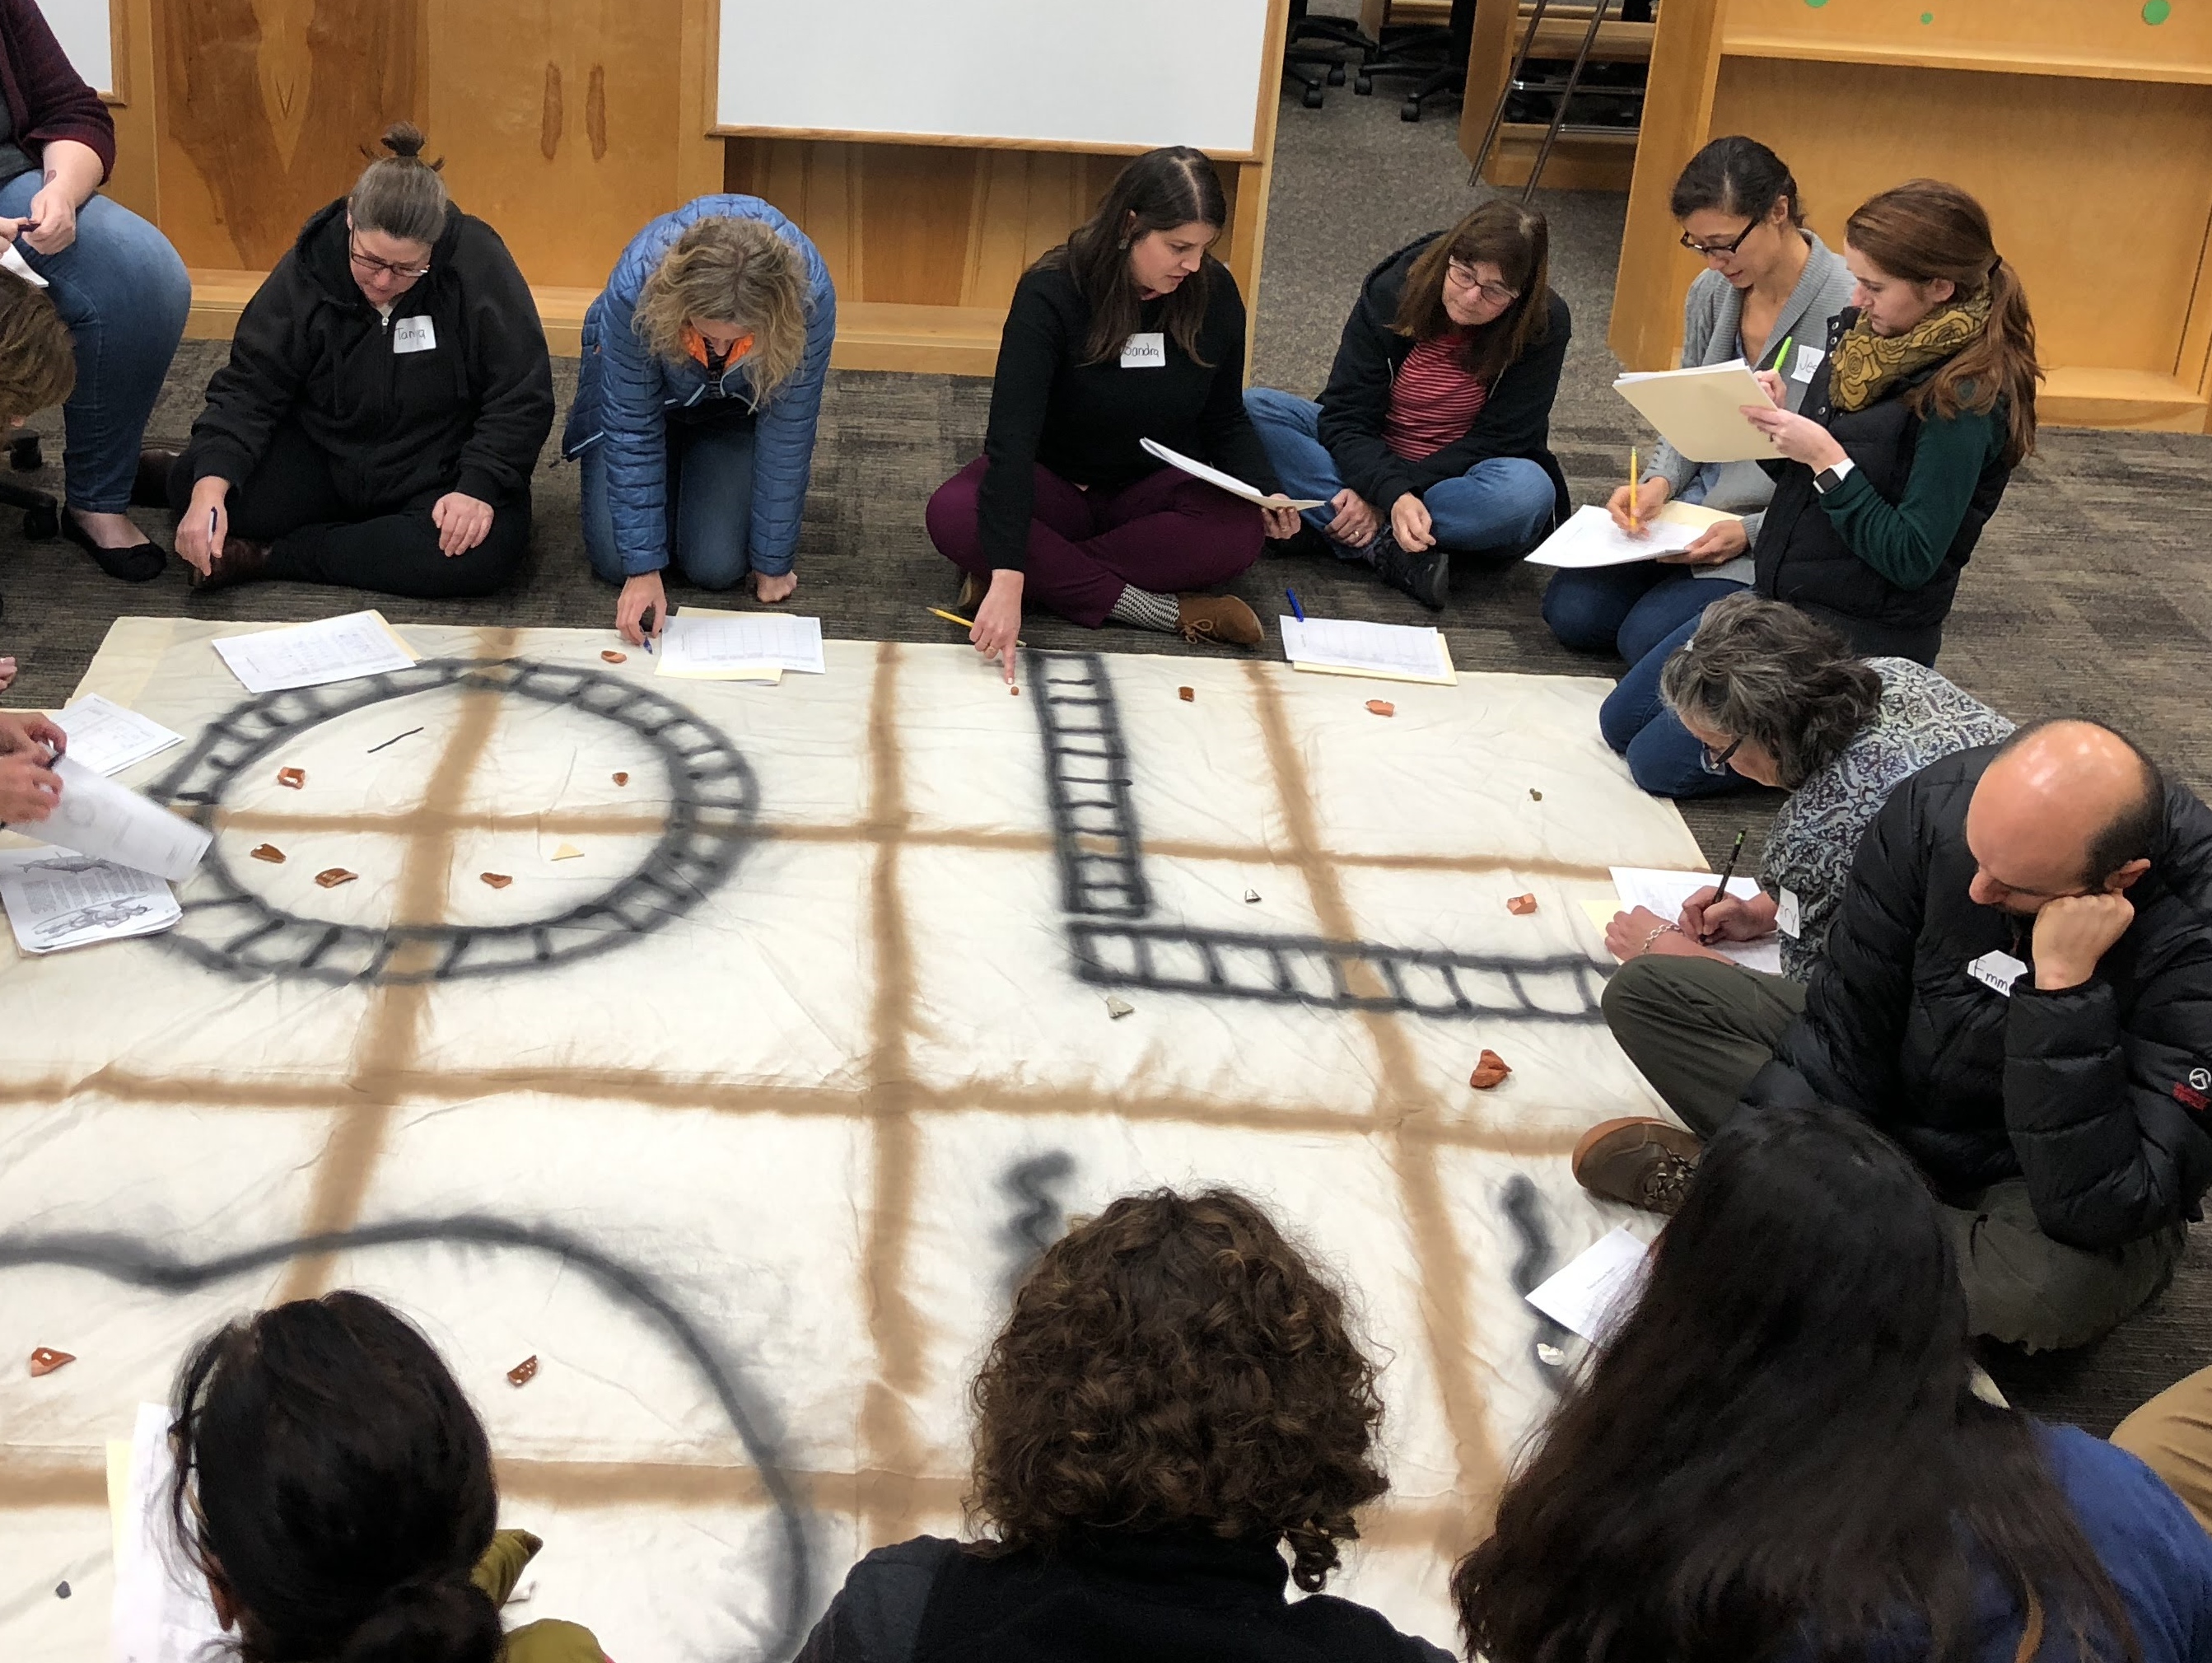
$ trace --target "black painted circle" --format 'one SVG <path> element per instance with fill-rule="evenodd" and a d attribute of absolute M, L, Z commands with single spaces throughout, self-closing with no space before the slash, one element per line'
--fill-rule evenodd
<path fill-rule="evenodd" d="M 448 689 L 477 689 L 568 707 L 627 728 L 661 758 L 672 786 L 666 826 L 641 862 L 600 896 L 544 919 L 495 925 L 368 926 L 305 917 L 280 910 L 238 880 L 218 846 L 210 849 L 183 900 L 184 921 L 155 940 L 210 966 L 242 977 L 294 978 L 330 984 L 406 984 L 507 974 L 592 957 L 646 935 L 695 908 L 730 878 L 746 845 L 759 802 L 754 774 L 726 734 L 658 692 L 595 670 L 515 659 L 428 661 L 388 674 L 246 699 L 210 726 L 184 759 L 148 792 L 210 825 L 237 778 L 277 748 L 322 723 L 395 699 Z M 391 967 L 399 947 L 421 941 L 437 950 L 429 967 L 404 972 Z"/>

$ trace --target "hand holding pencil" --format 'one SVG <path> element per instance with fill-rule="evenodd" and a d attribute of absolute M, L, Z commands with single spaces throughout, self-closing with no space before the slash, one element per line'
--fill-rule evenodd
<path fill-rule="evenodd" d="M 1652 520 L 1669 498 L 1672 492 L 1666 478 L 1656 476 L 1650 479 L 1616 489 L 1607 503 L 1607 511 L 1614 524 L 1623 531 L 1638 536 L 1645 534 Z"/>

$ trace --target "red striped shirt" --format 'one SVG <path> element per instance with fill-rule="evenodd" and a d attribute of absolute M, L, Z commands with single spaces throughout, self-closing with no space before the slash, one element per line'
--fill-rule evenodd
<path fill-rule="evenodd" d="M 1395 454 L 1409 460 L 1420 460 L 1465 436 L 1486 401 L 1487 386 L 1464 367 L 1468 335 L 1457 331 L 1414 345 L 1399 370 L 1392 388 L 1390 408 L 1384 431 L 1385 442 Z"/>

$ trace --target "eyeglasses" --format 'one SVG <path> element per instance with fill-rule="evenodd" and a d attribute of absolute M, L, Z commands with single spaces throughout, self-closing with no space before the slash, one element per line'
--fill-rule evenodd
<path fill-rule="evenodd" d="M 1505 307 L 1519 298 L 1519 291 L 1506 289 L 1501 285 L 1480 281 L 1472 268 L 1455 260 L 1447 265 L 1447 277 L 1460 287 L 1475 289 L 1484 299 L 1497 306 Z"/>
<path fill-rule="evenodd" d="M 1752 220 L 1738 235 L 1728 241 L 1707 244 L 1696 241 L 1685 230 L 1679 238 L 1681 246 L 1702 257 L 1732 256 L 1737 253 L 1749 236 L 1764 222 L 1762 216 Z"/>
<path fill-rule="evenodd" d="M 380 275 L 406 282 L 416 281 L 428 274 L 431 268 L 428 264 L 418 266 L 408 266 L 385 260 L 363 253 L 349 237 L 349 248 L 350 261 L 359 270 L 370 276 Z"/>
<path fill-rule="evenodd" d="M 1700 744 L 1700 763 L 1705 772 L 1714 775 L 1726 775 L 1729 771 L 1729 763 L 1744 741 L 1743 736 L 1739 736 L 1717 754 L 1711 746 Z"/>

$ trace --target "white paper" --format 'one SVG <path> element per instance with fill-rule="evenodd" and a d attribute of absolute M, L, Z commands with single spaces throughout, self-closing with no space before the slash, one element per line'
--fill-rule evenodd
<path fill-rule="evenodd" d="M 54 722 L 69 735 L 68 756 L 99 773 L 111 776 L 182 742 L 182 736 L 145 716 L 94 693 L 53 716 Z"/>
<path fill-rule="evenodd" d="M 1529 563 L 1565 569 L 1594 569 L 1645 561 L 1686 549 L 1715 523 L 1735 517 L 1687 504 L 1669 503 L 1647 521 L 1644 534 L 1639 537 L 1619 528 L 1605 507 L 1584 505 L 1525 558 Z"/>
<path fill-rule="evenodd" d="M 62 781 L 61 796 L 49 816 L 42 821 L 15 823 L 9 828 L 38 841 L 178 881 L 191 875 L 212 840 L 210 832 L 167 811 L 139 794 L 106 778 L 65 754 L 54 761 L 53 771 Z"/>
<path fill-rule="evenodd" d="M 13 242 L 9 241 L 0 249 L 0 266 L 39 289 L 46 289 L 50 286 L 48 281 L 30 267 Z"/>
<path fill-rule="evenodd" d="M 171 1416 L 166 1404 L 140 1404 L 134 1427 L 125 1517 L 117 1537 L 122 1546 L 116 1569 L 109 1655 L 112 1663 L 185 1663 L 216 1658 L 224 1638 L 204 1579 L 192 1568 L 176 1532 L 167 1502 L 173 1467 L 168 1436 Z"/>
<path fill-rule="evenodd" d="M 167 882 L 154 874 L 65 851 L 13 850 L 0 851 L 0 899 L 20 949 L 33 955 L 157 933 L 177 923 L 183 916 Z"/>
<path fill-rule="evenodd" d="M 656 674 L 712 679 L 757 672 L 764 667 L 820 674 L 826 671 L 819 618 L 772 612 L 703 617 L 680 612 L 668 617 L 659 640 Z"/>
<path fill-rule="evenodd" d="M 365 611 L 286 628 L 215 639 L 212 645 L 249 692 L 262 693 L 325 685 L 407 668 L 413 660 L 378 612 Z"/>
<path fill-rule="evenodd" d="M 1439 631 L 1431 627 L 1383 624 L 1363 620 L 1279 618 L 1285 655 L 1293 662 L 1372 672 L 1394 676 L 1437 679 L 1450 673 Z"/>
<path fill-rule="evenodd" d="M 1300 510 L 1324 506 L 1321 500 L 1292 499 L 1280 494 L 1264 495 L 1245 482 L 1182 454 L 1149 438 L 1139 441 L 1143 448 L 1155 458 L 1244 500 L 1263 507 L 1286 508 Z"/>
<path fill-rule="evenodd" d="M 1717 883 L 1718 874 L 1612 867 L 1609 871 L 1624 910 L 1632 911 L 1641 905 L 1669 922 L 1678 920 L 1688 897 Z M 1702 944 L 1749 969 L 1778 975 L 1782 972 L 1778 937 L 1771 936 L 1750 942 L 1720 941 Z M 1755 899 L 1762 892 L 1755 879 L 1739 874 L 1730 878 L 1727 893 L 1747 899 Z"/>
<path fill-rule="evenodd" d="M 1617 1227 L 1526 1295 L 1528 1303 L 1581 1337 L 1596 1343 L 1629 1312 L 1640 1289 L 1650 1252 L 1646 1244 L 1625 1227 Z"/>

